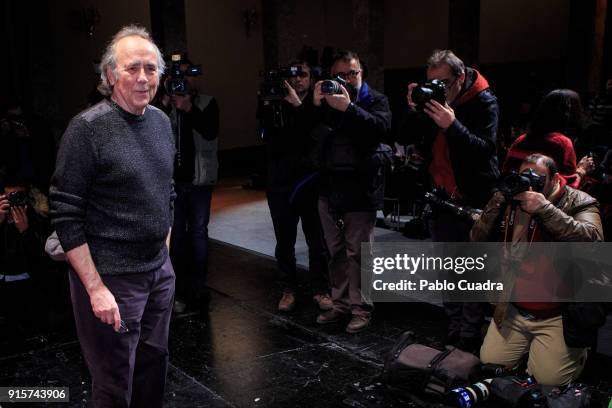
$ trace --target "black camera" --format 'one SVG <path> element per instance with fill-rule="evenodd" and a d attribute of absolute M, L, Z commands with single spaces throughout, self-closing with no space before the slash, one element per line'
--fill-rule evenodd
<path fill-rule="evenodd" d="M 164 84 L 166 93 L 169 95 L 188 95 L 190 91 L 189 83 L 185 77 L 194 77 L 202 74 L 201 65 L 197 65 L 189 64 L 183 60 L 180 54 L 175 54 L 171 57 L 172 59 L 171 68 L 170 68 L 168 77 Z M 187 68 L 181 70 L 181 65 L 187 65 Z"/>
<path fill-rule="evenodd" d="M 25 192 L 21 191 L 14 191 L 16 192 L 11 192 L 7 194 L 7 198 L 10 207 L 23 207 L 27 205 L 28 199 L 27 195 Z"/>
<path fill-rule="evenodd" d="M 447 199 L 447 194 L 442 190 L 434 188 L 432 192 L 426 192 L 424 197 L 426 202 L 437 208 L 453 215 L 471 225 L 479 219 L 482 213 L 482 210 L 466 206 L 461 206 L 454 203 Z"/>
<path fill-rule="evenodd" d="M 347 87 L 347 81 L 340 77 L 341 76 L 337 76 L 328 80 L 324 80 L 321 84 L 321 93 L 325 95 L 342 94 L 341 86 Z"/>
<path fill-rule="evenodd" d="M 416 105 L 416 109 L 419 111 L 423 111 L 427 102 L 434 100 L 444 105 L 446 101 L 446 86 L 444 82 L 440 80 L 434 79 L 433 80 L 421 83 L 414 87 L 411 94 L 411 99 Z"/>
<path fill-rule="evenodd" d="M 301 65 L 294 65 L 296 66 L 282 67 L 268 71 L 264 75 L 264 81 L 261 83 L 260 88 L 259 96 L 262 101 L 278 101 L 283 99 L 287 96 L 288 92 L 284 84 L 285 80 L 302 75 L 303 71 Z"/>
<path fill-rule="evenodd" d="M 532 170 L 534 169 L 528 169 L 520 173 L 514 171 L 502 179 L 500 190 L 508 199 L 522 192 L 527 191 L 531 188 L 537 192 L 542 192 L 546 182 L 546 177 L 539 175 Z"/>

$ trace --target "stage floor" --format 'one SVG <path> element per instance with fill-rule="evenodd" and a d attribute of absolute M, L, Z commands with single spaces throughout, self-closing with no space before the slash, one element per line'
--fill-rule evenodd
<path fill-rule="evenodd" d="M 430 406 L 417 400 L 396 396 L 381 385 L 378 379 L 386 354 L 400 334 L 407 330 L 415 331 L 419 342 L 440 347 L 447 321 L 440 307 L 425 303 L 377 304 L 372 325 L 367 331 L 352 336 L 344 332 L 345 322 L 322 326 L 315 323 L 317 310 L 308 293 L 299 297 L 296 309 L 291 315 L 276 312 L 278 293 L 275 264 L 269 251 L 273 246 L 273 234 L 264 236 L 263 223 L 271 227 L 263 193 L 227 186 L 225 193 L 223 184 L 214 194 L 211 230 L 209 285 L 212 295 L 210 306 L 206 311 L 192 310 L 175 317 L 171 325 L 170 338 L 170 363 L 164 407 L 403 407 Z M 29 338 L 18 351 L 0 350 L 0 386 L 70 386 L 71 402 L 57 407 L 84 407 L 90 399 L 90 379 L 73 331 L 68 329 Z M 589 360 L 582 380 L 606 390 L 612 390 L 612 358 L 596 353 Z M 239 246 L 243 239 L 251 242 L 245 250 Z M 262 226 L 255 228 L 249 220 L 261 222 Z M 227 233 L 232 242 L 220 242 Z M 230 221 L 234 224 L 232 233 L 227 232 Z"/>

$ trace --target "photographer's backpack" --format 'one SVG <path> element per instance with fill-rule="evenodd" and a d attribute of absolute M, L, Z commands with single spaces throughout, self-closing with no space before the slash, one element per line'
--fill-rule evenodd
<path fill-rule="evenodd" d="M 465 384 L 474 379 L 480 368 L 480 360 L 474 355 L 455 348 L 448 348 L 444 350 L 438 350 L 415 342 L 414 333 L 405 331 L 396 343 L 386 359 L 382 375 L 382 381 L 396 390 L 404 390 L 410 393 L 424 393 L 434 396 L 442 397 L 454 387 Z"/>

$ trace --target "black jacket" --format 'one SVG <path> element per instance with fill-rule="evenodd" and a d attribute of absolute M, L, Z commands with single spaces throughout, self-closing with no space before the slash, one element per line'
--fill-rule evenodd
<path fill-rule="evenodd" d="M 29 206 L 27 210 L 28 223 L 29 227 L 24 233 L 20 233 L 13 223 L 9 223 L 8 218 L 8 214 L 4 222 L 0 224 L 0 275 L 17 275 L 28 272 L 32 278 L 37 272 L 41 272 L 40 267 L 45 257 L 44 248 L 44 243 L 49 230 L 43 218 L 40 216 Z"/>
<path fill-rule="evenodd" d="M 319 145 L 318 163 L 320 168 L 321 180 L 320 195 L 328 198 L 333 211 L 340 213 L 351 211 L 371 211 L 382 208 L 384 189 L 384 166 L 378 153 L 391 125 L 391 114 L 387 97 L 364 83 L 356 102 L 352 103 L 344 113 L 333 109 L 323 103 L 320 109 L 321 120 L 315 132 Z"/>
<path fill-rule="evenodd" d="M 312 104 L 312 94 L 309 93 L 298 108 L 284 101 L 279 102 L 282 121 L 282 126 L 275 126 L 275 120 L 273 116 L 273 107 L 259 105 L 258 116 L 263 134 L 263 139 L 267 146 L 267 189 L 271 192 L 292 192 L 304 182 L 308 183 L 309 177 L 316 172 L 313 161 L 313 151 L 315 144 L 310 132 L 316 124 L 316 118 L 314 108 Z M 308 186 L 311 191 L 314 180 Z"/>
<path fill-rule="evenodd" d="M 479 208 L 484 207 L 492 193 L 499 176 L 499 169 L 496 151 L 496 144 L 499 114 L 499 109 L 496 98 L 491 91 L 487 82 L 478 71 L 466 67 L 466 79 L 460 93 L 452 105 L 456 119 L 445 132 L 451 165 L 457 186 L 465 204 Z M 416 144 L 424 156 L 431 161 L 433 141 L 439 130 L 428 116 L 419 112 L 409 112 L 403 125 L 398 141 L 403 144 Z"/>

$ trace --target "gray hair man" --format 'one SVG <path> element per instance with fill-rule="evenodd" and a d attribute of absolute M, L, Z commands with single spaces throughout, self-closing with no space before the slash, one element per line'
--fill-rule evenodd
<path fill-rule="evenodd" d="M 94 406 L 137 406 L 158 407 L 162 405 L 168 358 L 168 334 L 176 279 L 169 258 L 167 245 L 171 230 L 174 193 L 172 177 L 175 149 L 169 120 L 163 112 L 149 105 L 156 92 L 164 66 L 159 50 L 145 29 L 130 25 L 120 30 L 108 45 L 101 64 L 101 90 L 108 98 L 73 117 L 63 136 L 50 191 L 52 222 L 71 267 L 70 285 L 77 332 L 84 356 L 92 377 L 92 401 Z"/>

